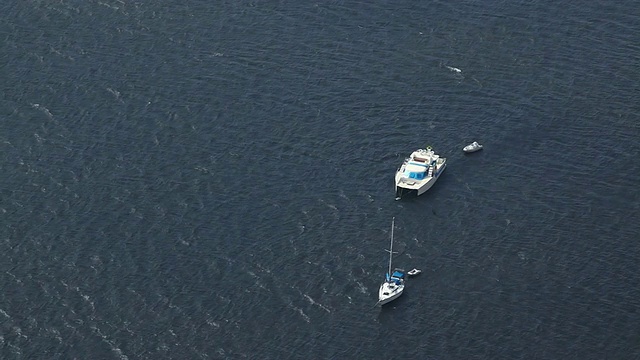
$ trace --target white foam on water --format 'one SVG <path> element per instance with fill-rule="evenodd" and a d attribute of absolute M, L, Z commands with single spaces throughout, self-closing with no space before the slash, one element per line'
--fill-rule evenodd
<path fill-rule="evenodd" d="M 306 294 L 303 294 L 303 295 L 312 305 L 316 305 L 317 306 L 323 310 L 329 313 L 331 313 L 331 311 L 326 307 L 312 299 L 311 297 Z"/>
<path fill-rule="evenodd" d="M 13 274 L 8 271 L 6 271 L 6 274 L 10 275 L 16 282 L 17 283 L 22 285 L 22 281 L 19 279 Z M 20 205 L 21 207 L 23 206 L 17 203 L 16 204 L 16 205 Z"/>
<path fill-rule="evenodd" d="M 120 99 L 121 94 L 120 93 L 120 92 L 116 90 L 109 87 L 107 87 L 106 90 L 112 94 L 116 99 Z"/>
<path fill-rule="evenodd" d="M 46 332 L 53 334 L 54 338 L 60 343 L 64 342 L 63 341 L 60 331 L 54 328 L 45 328 Z"/>
<path fill-rule="evenodd" d="M 35 109 L 42 111 L 49 119 L 53 119 L 53 114 L 45 107 L 41 105 L 36 103 L 32 103 L 31 106 Z"/>
<path fill-rule="evenodd" d="M 110 340 L 97 326 L 93 325 L 91 327 L 95 334 L 102 338 L 102 341 L 109 345 L 110 349 L 117 355 L 119 359 L 124 360 L 128 360 L 129 358 L 122 351 L 119 347 L 115 345 L 114 341 Z"/>
<path fill-rule="evenodd" d="M 303 310 L 299 308 L 295 308 L 295 311 L 296 309 L 307 323 L 310 323 L 310 319 L 309 316 L 306 315 L 303 311 Z"/>
<path fill-rule="evenodd" d="M 300 308 L 297 307 L 293 305 L 291 301 L 289 301 L 287 305 L 288 305 L 288 307 L 300 314 L 305 322 L 310 323 L 310 317 L 304 313 L 304 311 Z"/>
<path fill-rule="evenodd" d="M 255 285 L 264 290 L 270 291 L 262 281 L 258 275 L 251 271 L 247 271 L 247 273 L 255 279 Z"/>
<path fill-rule="evenodd" d="M 7 312 L 2 309 L 0 309 L 0 314 L 1 314 L 8 318 L 12 318 L 11 317 Z"/>
<path fill-rule="evenodd" d="M 12 327 L 13 331 L 17 336 L 27 339 L 27 336 L 23 334 L 22 333 L 22 329 L 20 327 L 16 326 Z"/>

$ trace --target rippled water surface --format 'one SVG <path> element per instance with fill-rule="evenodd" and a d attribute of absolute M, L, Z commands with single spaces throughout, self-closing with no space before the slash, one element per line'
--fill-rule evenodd
<path fill-rule="evenodd" d="M 637 2 L 514 1 L 276 2 L 11 0 L 1 5 L 0 102 L 0 356 L 5 359 L 640 359 L 640 220 L 640 126 L 639 15 Z M 448 159 L 448 168 L 431 191 L 416 199 L 394 200 L 393 171 L 412 150 L 428 145 Z M 391 218 L 396 216 L 396 266 L 423 269 L 422 275 L 408 281 L 404 296 L 384 308 L 375 307 L 378 286 L 385 274 Z M 486 145 L 482 152 L 465 156 L 460 149 L 474 139 Z"/>

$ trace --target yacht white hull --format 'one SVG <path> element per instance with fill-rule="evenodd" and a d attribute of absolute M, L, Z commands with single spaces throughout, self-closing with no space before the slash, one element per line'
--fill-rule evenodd
<path fill-rule="evenodd" d="M 404 179 L 402 170 L 397 171 L 395 176 L 396 184 L 396 197 L 402 197 L 403 194 L 408 193 L 414 193 L 419 196 L 421 195 L 431 188 L 436 182 L 445 169 L 446 167 L 446 162 L 443 162 L 440 167 L 433 176 L 428 177 L 422 180 L 418 180 L 405 178 Z"/>
<path fill-rule="evenodd" d="M 419 196 L 431 188 L 446 168 L 446 158 L 441 157 L 433 151 L 430 146 L 425 149 L 420 149 L 413 151 L 409 157 L 405 159 L 401 167 L 397 170 L 395 175 L 396 195 L 397 200 L 407 193 L 414 193 Z"/>
<path fill-rule="evenodd" d="M 466 153 L 473 153 L 479 151 L 483 149 L 483 147 L 478 147 L 468 148 L 466 147 L 462 150 Z"/>

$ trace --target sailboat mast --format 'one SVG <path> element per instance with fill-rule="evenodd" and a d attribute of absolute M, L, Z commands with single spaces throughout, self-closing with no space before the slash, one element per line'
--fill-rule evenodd
<path fill-rule="evenodd" d="M 389 268 L 388 273 L 390 277 L 393 274 L 391 273 L 392 267 L 392 263 L 393 247 L 393 243 L 394 227 L 395 217 L 393 217 L 392 220 L 391 238 L 390 253 Z"/>

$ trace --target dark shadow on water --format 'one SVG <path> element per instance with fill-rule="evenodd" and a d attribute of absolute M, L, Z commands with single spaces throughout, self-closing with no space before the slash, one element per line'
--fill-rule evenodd
<path fill-rule="evenodd" d="M 381 324 L 386 325 L 397 322 L 398 311 L 403 311 L 403 307 L 407 306 L 408 302 L 406 298 L 407 294 L 403 293 L 403 295 L 391 302 L 381 306 L 377 306 L 378 316 L 378 320 Z"/>
<path fill-rule="evenodd" d="M 484 150 L 479 150 L 481 151 L 478 151 L 470 153 L 464 153 L 464 157 L 468 157 L 481 156 L 483 153 L 484 155 Z"/>

